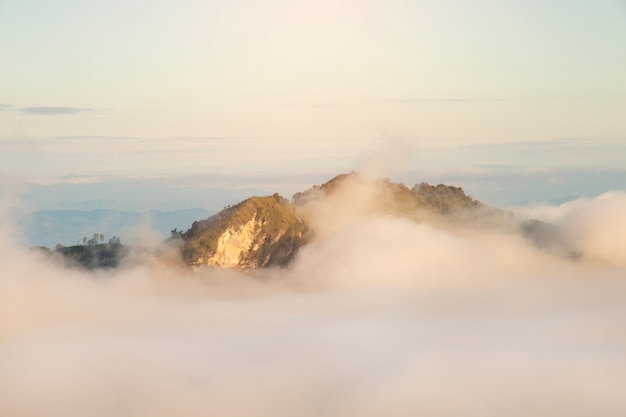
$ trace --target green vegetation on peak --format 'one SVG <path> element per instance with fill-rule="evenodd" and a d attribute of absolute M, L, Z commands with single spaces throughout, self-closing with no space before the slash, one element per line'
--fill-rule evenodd
<path fill-rule="evenodd" d="M 474 209 L 482 207 L 481 203 L 466 195 L 462 188 L 441 184 L 433 186 L 423 182 L 412 187 L 411 192 L 419 201 L 421 206 L 428 207 L 433 209 L 443 214 L 449 214 L 455 211 L 466 209 Z"/>
<path fill-rule="evenodd" d="M 341 174 L 321 185 L 316 185 L 305 191 L 294 194 L 292 201 L 297 205 L 303 205 L 310 201 L 326 196 L 341 193 L 344 187 L 350 187 L 350 181 L 357 185 L 363 184 L 374 192 L 373 196 L 375 209 L 391 214 L 414 217 L 417 212 L 426 210 L 431 213 L 447 215 L 463 210 L 480 208 L 483 204 L 466 195 L 462 188 L 441 184 L 434 186 L 424 183 L 416 184 L 410 190 L 405 184 L 392 182 L 388 178 L 378 179 L 370 179 L 354 171 L 348 174 Z M 372 195 L 365 196 L 372 199 Z"/>
<path fill-rule="evenodd" d="M 53 258 L 60 261 L 67 266 L 85 269 L 106 269 L 118 267 L 122 260 L 128 255 L 129 251 L 128 247 L 124 245 L 117 239 L 109 243 L 82 245 L 65 246 L 58 244 L 54 249 L 50 249 L 43 247 L 34 247 L 34 249 L 42 251 Z"/>

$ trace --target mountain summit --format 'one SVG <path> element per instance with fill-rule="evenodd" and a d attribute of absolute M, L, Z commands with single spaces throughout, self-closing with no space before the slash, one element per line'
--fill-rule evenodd
<path fill-rule="evenodd" d="M 294 195 L 291 202 L 277 194 L 265 197 L 253 197 L 231 206 L 204 220 L 194 222 L 189 230 L 178 235 L 183 241 L 182 256 L 185 263 L 194 268 L 205 266 L 250 269 L 271 266 L 284 266 L 294 257 L 298 249 L 325 227 L 319 222 L 329 223 L 334 219 L 350 218 L 377 213 L 410 218 L 419 221 L 431 216 L 448 216 L 468 210 L 482 207 L 481 203 L 466 195 L 461 188 L 442 185 L 432 186 L 425 183 L 417 184 L 410 189 L 403 184 L 391 182 L 387 179 L 371 179 L 354 172 L 340 175 L 323 184 Z M 323 216 L 311 215 L 321 207 L 331 212 Z"/>

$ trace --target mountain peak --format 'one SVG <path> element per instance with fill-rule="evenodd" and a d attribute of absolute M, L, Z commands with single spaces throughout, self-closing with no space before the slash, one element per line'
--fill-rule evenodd
<path fill-rule="evenodd" d="M 324 183 L 294 195 L 291 203 L 278 194 L 264 197 L 251 197 L 204 220 L 194 222 L 189 230 L 179 235 L 184 241 L 182 252 L 184 262 L 193 267 L 208 266 L 246 269 L 287 264 L 297 252 L 298 248 L 311 238 L 310 230 L 319 233 L 324 226 L 312 214 L 323 205 L 327 214 L 339 221 L 343 218 L 379 213 L 410 218 L 420 220 L 425 212 L 432 214 L 449 215 L 458 210 L 480 207 L 480 203 L 465 195 L 461 188 L 442 185 L 432 186 L 422 182 L 410 189 L 402 183 L 395 183 L 386 178 L 371 178 L 354 171 L 346 174 L 341 174 Z M 326 215 L 324 222 L 329 223 Z"/>
<path fill-rule="evenodd" d="M 307 230 L 306 225 L 298 219 L 288 201 L 278 194 L 272 196 L 260 197 L 252 197 L 232 206 L 205 220 L 194 222 L 189 230 L 180 236 L 185 242 L 182 251 L 184 261 L 193 267 L 208 266 L 247 268 L 254 268 L 277 265 L 285 265 L 293 256 L 305 237 Z"/>

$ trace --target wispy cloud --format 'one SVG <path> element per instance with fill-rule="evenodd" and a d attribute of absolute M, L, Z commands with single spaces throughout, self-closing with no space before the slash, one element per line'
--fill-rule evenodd
<path fill-rule="evenodd" d="M 626 96 L 617 94 L 618 95 L 578 96 L 541 96 L 519 97 L 465 97 L 461 96 L 453 97 L 398 97 L 382 98 L 376 101 L 382 103 L 405 105 L 410 105 L 424 103 L 493 103 L 524 102 L 547 101 L 586 101 L 590 100 L 594 101 L 603 100 L 624 100 Z"/>
<path fill-rule="evenodd" d="M 46 140 L 51 141 L 107 141 L 121 141 L 142 140 L 141 138 L 128 136 L 108 136 L 86 135 L 67 135 L 63 136 L 54 136 L 46 138 Z"/>
<path fill-rule="evenodd" d="M 11 109 L 13 106 L 8 104 L 2 103 L 0 103 L 0 111 Z"/>
<path fill-rule="evenodd" d="M 526 100 L 528 99 L 502 98 L 504 97 L 484 98 L 458 97 L 449 97 L 447 98 L 388 98 L 379 100 L 378 102 L 394 104 L 404 104 L 406 105 L 422 103 L 470 103 L 493 102 L 505 102 Z"/>
<path fill-rule="evenodd" d="M 19 109 L 23 113 L 34 115 L 45 115 L 49 116 L 62 115 L 70 115 L 77 114 L 82 112 L 86 112 L 93 111 L 93 109 L 85 108 L 68 107 L 46 106 L 40 107 L 27 107 Z"/>
<path fill-rule="evenodd" d="M 342 105 L 341 103 L 323 102 L 321 103 L 282 103 L 277 105 L 278 107 L 283 108 L 293 108 L 314 109 L 324 109 L 338 107 Z"/>

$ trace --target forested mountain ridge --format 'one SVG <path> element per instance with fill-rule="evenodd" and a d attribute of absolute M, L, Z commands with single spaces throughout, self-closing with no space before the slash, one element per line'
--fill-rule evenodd
<path fill-rule="evenodd" d="M 366 213 L 379 213 L 406 217 L 419 220 L 430 215 L 447 216 L 466 210 L 482 207 L 481 203 L 466 195 L 461 188 L 439 185 L 434 187 L 424 183 L 417 185 L 410 189 L 403 184 L 391 182 L 387 179 L 368 179 L 355 172 L 337 176 L 323 184 L 295 194 L 290 202 L 276 193 L 270 197 L 253 197 L 226 209 L 205 220 L 194 222 L 191 228 L 177 236 L 184 242 L 181 249 L 184 262 L 191 267 L 208 266 L 245 268 L 245 269 L 287 264 L 302 246 L 316 235 L 315 222 L 311 221 L 310 207 L 316 203 L 324 203 L 328 197 L 339 196 L 346 199 L 339 202 L 350 210 L 354 206 L 355 210 Z"/>

